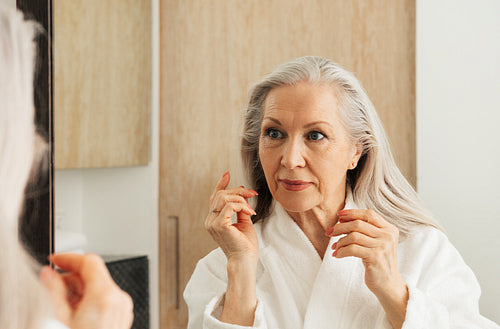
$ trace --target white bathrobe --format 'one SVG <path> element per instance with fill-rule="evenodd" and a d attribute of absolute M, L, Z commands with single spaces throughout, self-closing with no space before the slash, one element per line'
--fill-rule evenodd
<path fill-rule="evenodd" d="M 392 328 L 382 307 L 375 296 L 366 286 L 364 280 L 364 269 L 361 259 L 352 257 L 338 259 L 331 256 L 332 252 L 331 246 L 340 237 L 332 237 L 322 261 L 309 240 L 280 204 L 276 203 L 272 216 L 255 225 L 259 242 L 260 254 L 257 272 L 257 307 L 255 312 L 253 328 L 313 329 L 332 328 L 338 329 L 357 328 Z M 398 246 L 399 270 L 409 289 L 409 298 L 403 329 L 445 329 L 449 328 L 478 329 L 500 328 L 497 324 L 481 316 L 478 309 L 480 288 L 474 274 L 442 232 L 430 227 L 421 227 L 411 234 Z M 248 328 L 219 321 L 227 283 L 226 257 L 219 247 L 199 261 L 184 293 L 189 310 L 189 328 L 223 329 Z M 351 201 L 347 201 L 346 208 L 356 208 Z"/>

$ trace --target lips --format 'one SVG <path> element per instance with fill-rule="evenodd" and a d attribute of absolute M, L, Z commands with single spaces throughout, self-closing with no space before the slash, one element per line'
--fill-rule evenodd
<path fill-rule="evenodd" d="M 280 179 L 279 182 L 283 187 L 284 188 L 289 191 L 300 191 L 304 190 L 313 184 L 310 182 L 298 180 L 294 180 Z"/>

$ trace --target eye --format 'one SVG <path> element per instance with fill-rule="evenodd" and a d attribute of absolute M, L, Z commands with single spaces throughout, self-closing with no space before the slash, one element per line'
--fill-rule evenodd
<path fill-rule="evenodd" d="M 272 128 L 270 128 L 266 130 L 266 136 L 268 136 L 273 139 L 279 139 L 283 137 L 283 135 L 279 130 Z"/>
<path fill-rule="evenodd" d="M 308 138 L 311 140 L 317 141 L 321 140 L 326 137 L 325 135 L 320 132 L 316 131 L 312 131 L 311 133 L 310 131 Z"/>

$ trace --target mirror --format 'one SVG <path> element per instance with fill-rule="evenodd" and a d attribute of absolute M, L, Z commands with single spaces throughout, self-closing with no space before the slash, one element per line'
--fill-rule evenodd
<path fill-rule="evenodd" d="M 153 142 L 150 146 L 149 164 L 143 166 L 131 167 L 88 169 L 67 169 L 55 172 L 56 188 L 56 224 L 61 231 L 77 232 L 85 235 L 69 240 L 86 242 L 78 249 L 105 254 L 148 254 L 151 262 L 157 261 L 158 203 L 166 208 L 159 218 L 160 223 L 165 223 L 167 234 L 179 229 L 188 233 L 196 232 L 196 246 L 192 247 L 192 240 L 175 238 L 175 235 L 166 235 L 180 242 L 180 247 L 186 251 L 182 254 L 198 258 L 206 251 L 199 246 L 207 247 L 211 243 L 200 239 L 209 238 L 203 230 L 202 223 L 203 217 L 202 213 L 190 216 L 190 224 L 173 224 L 169 222 L 171 218 L 183 220 L 173 208 L 178 200 L 178 195 L 167 188 L 159 189 L 160 174 L 168 184 L 178 181 L 197 181 L 202 192 L 198 194 L 204 198 L 196 206 L 188 209 L 205 207 L 202 203 L 210 193 L 219 174 L 223 172 L 228 164 L 225 158 L 214 162 L 198 170 L 186 168 L 202 161 L 199 156 L 203 151 L 209 155 L 215 150 L 209 145 L 201 149 L 199 145 L 200 141 L 194 141 L 191 153 L 185 160 L 179 161 L 175 152 L 164 161 L 171 161 L 169 169 L 177 166 L 183 174 L 175 175 L 170 171 L 159 168 L 159 148 L 165 153 L 172 144 L 157 145 L 159 132 L 155 125 L 151 125 L 151 134 Z M 221 25 L 217 25 L 217 11 L 222 12 L 223 4 L 215 1 L 209 6 L 203 7 L 208 16 L 204 16 L 191 5 L 180 8 L 173 6 L 173 2 L 165 2 L 160 11 L 158 3 L 153 2 L 153 12 L 160 12 L 160 16 L 166 26 L 160 32 L 159 22 L 154 23 L 157 15 L 153 16 L 154 33 L 163 33 L 161 42 L 156 41 L 152 57 L 161 56 L 160 52 L 171 52 L 164 58 L 172 60 L 163 62 L 163 69 L 159 70 L 157 62 L 153 61 L 154 68 L 152 73 L 158 83 L 160 71 L 162 75 L 162 94 L 168 104 L 162 110 L 171 116 L 162 119 L 161 124 L 168 123 L 178 110 L 177 106 L 187 101 L 192 112 L 188 113 L 193 121 L 197 118 L 193 109 L 200 108 L 209 99 L 222 109 L 219 115 L 226 115 L 229 108 L 239 110 L 244 102 L 248 85 L 278 64 L 292 57 L 309 54 L 312 44 L 330 36 L 343 45 L 347 39 L 338 38 L 330 33 L 317 33 L 321 28 L 310 31 L 305 26 L 303 31 L 293 25 L 298 36 L 303 38 L 303 42 L 296 43 L 282 36 L 282 44 L 262 41 L 265 37 L 280 39 L 280 31 L 274 29 L 264 15 L 254 15 L 252 20 L 248 20 L 248 26 L 241 25 L 237 14 L 226 18 L 226 26 L 233 26 L 233 29 L 224 29 Z M 427 8 L 424 2 L 419 2 L 419 15 L 416 24 L 417 36 L 425 35 L 425 39 L 417 39 L 416 51 L 421 56 L 427 50 L 431 57 L 417 57 L 417 81 L 418 93 L 408 98 L 410 104 L 417 103 L 417 114 L 421 113 L 423 101 L 427 100 L 427 108 L 437 111 L 443 108 L 454 108 L 460 101 L 435 107 L 435 100 L 444 98 L 441 88 L 448 86 L 454 86 L 453 81 L 462 83 L 461 76 L 456 74 L 457 67 L 462 67 L 460 63 L 450 61 L 451 58 L 459 58 L 456 52 L 463 48 L 463 40 L 472 41 L 473 37 L 452 23 L 445 32 L 440 29 L 446 9 L 440 8 L 443 15 L 434 21 L 428 19 L 433 18 L 434 9 Z M 424 156 L 421 150 L 415 150 L 418 167 L 435 176 L 421 177 L 423 181 L 414 180 L 419 183 L 422 194 L 438 217 L 445 218 L 450 215 L 442 209 L 455 209 L 456 201 L 448 200 L 446 205 L 440 204 L 441 197 L 450 195 L 459 188 L 451 184 L 465 171 L 454 174 L 451 178 L 447 175 L 450 167 L 442 164 L 448 161 L 438 156 L 449 147 L 447 136 L 431 135 L 449 123 L 459 124 L 460 131 L 465 130 L 463 122 L 456 122 L 454 112 L 446 114 L 439 124 L 426 130 L 421 124 L 431 124 L 436 118 L 433 113 L 423 122 L 417 122 L 417 145 L 419 136 L 432 137 L 425 141 L 429 147 L 442 146 L 438 149 L 428 148 L 434 151 Z M 489 313 L 484 313 L 494 319 L 494 312 L 491 301 L 495 295 L 494 285 L 489 283 L 500 274 L 500 269 L 492 264 L 494 258 L 488 250 L 489 246 L 499 246 L 492 235 L 497 229 L 490 229 L 475 233 L 474 222 L 469 218 L 476 218 L 475 214 L 471 214 L 457 226 L 455 219 L 459 214 L 455 213 L 446 225 L 454 232 L 452 237 L 458 248 L 471 263 L 483 287 L 483 300 L 488 300 Z M 193 265 L 181 264 L 184 268 L 181 279 L 173 273 L 168 275 L 170 281 L 166 283 L 168 294 L 166 298 L 168 304 L 173 306 L 167 311 L 173 313 L 178 311 L 177 305 L 185 282 L 189 277 Z M 170 86 L 168 81 L 180 81 L 185 85 L 199 80 L 204 80 L 208 87 L 200 90 L 202 97 L 196 99 Z M 372 56 L 365 44 L 354 42 L 347 45 L 348 53 L 340 61 L 362 75 L 361 68 L 349 63 L 355 54 Z M 499 213 L 495 200 L 488 199 L 487 212 L 481 213 L 481 221 L 489 228 L 497 228 L 495 213 Z M 365 75 L 369 76 L 381 66 L 391 73 L 398 72 L 391 56 L 397 51 L 393 51 L 385 57 L 389 60 L 385 64 L 366 68 Z M 377 104 L 384 104 L 387 97 L 375 80 L 369 90 L 370 96 L 379 99 Z M 201 128 L 197 130 L 209 136 L 219 132 L 210 130 L 211 125 L 215 120 L 212 115 L 205 117 L 206 121 L 193 123 L 199 124 Z M 483 257 L 476 257 L 473 251 L 477 249 L 477 245 L 471 246 L 467 240 L 468 235 L 475 235 L 475 241 L 480 241 L 483 235 L 488 237 L 488 243 L 480 242 Z M 485 163 L 489 173 L 494 173 L 499 164 L 495 153 L 487 150 L 481 153 L 491 155 Z M 495 183 L 499 181 L 498 175 L 482 177 L 481 182 L 488 182 L 489 196 L 496 197 Z M 488 62 L 477 69 L 486 77 L 497 67 L 496 62 L 487 56 Z M 153 90 L 152 122 L 159 123 L 158 103 L 160 95 Z M 203 76 L 202 70 L 207 66 L 205 60 L 209 55 L 215 64 L 212 75 Z M 179 250 L 169 247 L 169 262 L 167 268 L 174 268 Z M 437 73 L 434 62 L 436 51 L 444 54 L 439 57 L 441 68 L 447 68 L 439 73 L 442 80 L 435 79 Z M 476 39 L 476 43 L 489 56 L 498 56 L 498 48 L 491 49 Z M 457 100 L 474 89 L 478 99 L 485 100 L 485 96 L 472 85 L 468 84 L 471 89 L 466 91 L 462 90 Z M 439 185 L 444 188 L 436 195 L 427 193 L 436 189 L 435 183 L 446 177 L 446 183 Z M 496 131 L 494 126 L 474 134 L 487 140 L 496 136 L 486 135 L 485 131 Z M 477 54 L 463 53 L 468 63 L 478 63 Z M 156 282 L 157 276 L 158 264 L 150 263 L 152 281 Z M 483 9 L 474 10 L 478 17 L 498 11 Z M 196 51 L 196 46 L 193 40 L 198 40 L 201 46 L 205 45 L 206 53 Z M 249 48 L 248 39 L 252 42 L 251 47 L 261 51 L 255 55 L 248 55 Z M 450 35 L 455 43 L 448 48 L 443 47 L 442 40 L 450 40 Z M 176 23 L 180 14 L 185 15 L 185 25 L 180 26 Z M 222 140 L 233 134 L 223 130 L 217 137 Z M 463 160 L 448 153 L 448 159 L 453 159 L 454 166 Z M 253 39 L 240 37 L 246 30 L 252 31 Z M 447 90 L 447 97 L 453 98 L 458 92 L 452 88 Z M 488 98 L 487 107 L 498 108 L 498 103 Z M 286 50 L 291 43 L 300 48 L 297 52 Z M 158 200 L 158 190 L 171 199 Z M 271 7 L 269 13 L 279 17 L 277 7 Z M 186 72 L 195 76 L 191 81 L 183 80 Z M 332 57 L 336 50 L 326 49 L 325 56 Z M 452 151 L 458 155 L 463 151 L 462 144 Z M 259 8 L 245 7 L 249 12 L 260 13 Z M 225 97 L 230 98 L 229 102 L 232 107 L 223 107 Z M 229 91 L 218 96 L 214 96 L 213 90 Z M 447 131 L 450 137 L 456 133 L 456 128 L 451 128 Z M 405 149 L 405 140 L 394 138 L 395 142 L 401 143 Z M 477 19 L 478 32 L 483 24 L 481 19 Z M 280 53 L 269 56 L 265 49 Z M 150 289 L 152 294 L 158 294 L 158 287 Z M 236 151 L 223 145 L 224 152 Z M 439 138 L 448 142 L 443 144 L 435 143 Z M 405 22 L 413 22 L 414 16 L 410 15 Z M 216 41 L 221 43 L 224 47 L 213 47 Z M 227 56 L 227 62 L 220 61 L 221 56 Z M 495 90 L 488 90 L 488 95 L 495 95 Z M 465 144 L 472 150 L 476 147 L 472 144 Z M 488 80 L 494 87 L 497 80 Z M 235 80 L 242 86 L 235 89 Z M 469 163 L 468 166 L 479 167 L 476 163 Z M 177 125 L 170 133 L 179 131 Z M 151 303 L 152 307 L 158 308 L 158 303 Z M 336 3 L 332 2 L 335 10 L 339 10 Z M 474 81 L 482 81 L 479 74 Z M 323 20 L 312 20 L 322 25 Z M 253 76 L 248 81 L 241 77 Z M 228 57 L 232 50 L 236 55 Z M 492 29 L 485 28 L 480 34 Z M 411 62 L 416 59 L 412 52 Z M 209 89 L 217 83 L 218 88 Z M 195 20 L 197 14 L 203 17 Z M 242 63 L 238 62 L 238 58 L 243 58 Z M 159 300 L 157 295 L 151 300 Z M 212 17 L 206 21 L 201 18 Z M 285 16 L 283 26 L 287 24 Z M 413 44 L 415 40 L 406 40 Z M 368 80 L 360 77 L 364 83 Z M 365 43 L 373 45 L 370 40 Z M 483 121 L 493 122 L 487 118 Z M 477 154 L 476 159 L 483 158 Z M 205 44 L 209 40 L 215 42 Z M 175 178 L 167 178 L 171 174 Z M 435 32 L 442 31 L 442 35 Z M 166 79 L 163 74 L 171 78 Z M 469 122 L 466 115 L 465 122 Z M 345 21 L 339 20 L 339 24 Z"/>
<path fill-rule="evenodd" d="M 152 144 L 152 118 L 155 114 L 152 90 L 153 52 L 152 35 L 153 27 L 152 2 L 131 0 L 52 0 L 53 78 L 54 174 L 54 236 L 56 252 L 75 252 L 96 253 L 104 258 L 112 276 L 121 288 L 130 294 L 134 301 L 134 328 L 146 328 L 149 323 L 151 298 L 151 312 L 155 311 L 157 288 L 155 280 L 157 269 L 157 244 L 152 237 L 157 235 L 157 167 L 155 160 L 159 148 Z"/>

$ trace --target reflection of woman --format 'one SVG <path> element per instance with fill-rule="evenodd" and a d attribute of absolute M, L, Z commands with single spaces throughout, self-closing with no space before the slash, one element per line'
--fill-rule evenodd
<path fill-rule="evenodd" d="M 23 193 L 34 158 L 35 150 L 35 134 L 33 104 L 34 45 L 33 40 L 35 27 L 31 24 L 23 21 L 21 14 L 3 9 L 0 5 L 0 213 L 0 257 L 2 268 L 0 275 L 0 328 L 5 329 L 52 328 L 67 328 L 62 323 L 72 328 L 130 328 L 133 316 L 131 299 L 114 284 L 103 262 L 99 257 L 91 255 L 60 255 L 52 256 L 52 262 L 68 272 L 61 276 L 46 266 L 41 272 L 41 280 L 49 293 L 45 292 L 34 273 L 35 265 L 18 240 L 18 218 L 23 198 Z M 53 303 L 53 307 L 49 307 L 49 297 Z"/>
<path fill-rule="evenodd" d="M 260 328 L 496 328 L 495 324 L 478 314 L 479 286 L 472 272 L 420 204 L 416 194 L 395 165 L 381 124 L 373 106 L 357 80 L 350 74 L 328 60 L 316 57 L 303 57 L 282 65 L 254 86 L 250 93 L 242 142 L 242 155 L 253 190 L 242 187 L 227 189 L 230 178 L 228 172 L 221 178 L 210 201 L 210 211 L 204 224 L 220 247 L 199 262 L 185 292 L 190 314 L 189 328 L 237 328 L 230 324 Z M 256 199 L 255 211 L 247 201 L 252 198 Z M 237 213 L 237 223 L 232 224 L 231 215 Z"/>

